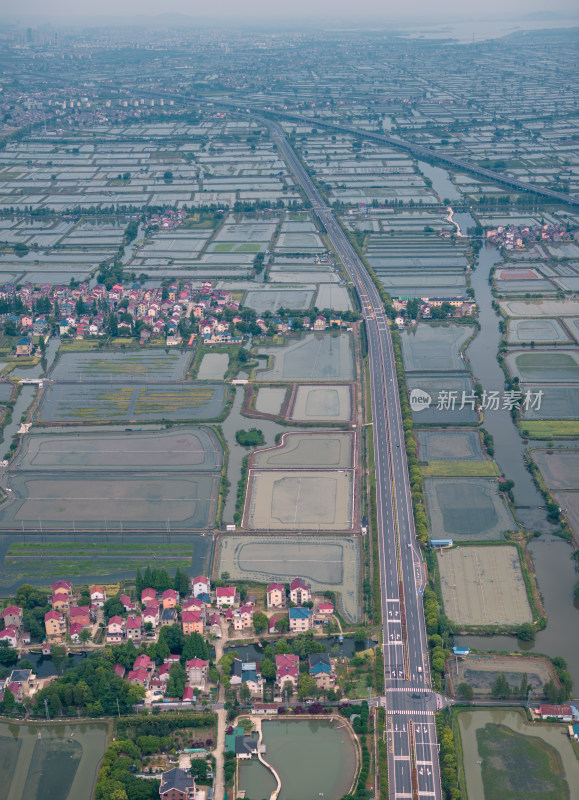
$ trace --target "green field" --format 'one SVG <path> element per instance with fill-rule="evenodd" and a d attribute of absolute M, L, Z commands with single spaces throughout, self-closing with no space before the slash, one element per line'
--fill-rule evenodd
<path fill-rule="evenodd" d="M 574 438 L 579 436 L 579 421 L 575 420 L 547 420 L 529 421 L 518 422 L 519 431 L 522 435 L 532 439 L 548 440 L 554 438 Z"/>
<path fill-rule="evenodd" d="M 500 472 L 495 462 L 487 461 L 432 461 L 421 467 L 421 472 L 424 477 L 492 477 L 499 476 Z"/>
<path fill-rule="evenodd" d="M 523 735 L 504 725 L 488 723 L 476 732 L 479 752 L 482 759 L 482 776 L 485 798 L 501 798 L 501 800 L 525 800 L 535 798 L 542 800 L 565 800 L 571 797 L 561 757 L 556 749 L 540 738 Z"/>

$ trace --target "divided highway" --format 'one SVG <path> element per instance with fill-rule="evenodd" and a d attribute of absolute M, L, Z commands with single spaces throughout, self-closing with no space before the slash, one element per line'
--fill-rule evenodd
<path fill-rule="evenodd" d="M 391 800 L 413 799 L 438 800 L 442 797 L 434 716 L 438 697 L 431 691 L 427 641 L 422 599 L 422 580 L 421 557 L 416 541 L 393 346 L 387 319 L 378 291 L 364 265 L 306 171 L 277 123 L 263 118 L 275 143 L 312 205 L 352 281 L 360 298 L 367 335 L 371 388 L 381 591 L 385 684 L 386 729 L 388 752 L 388 787 Z"/>

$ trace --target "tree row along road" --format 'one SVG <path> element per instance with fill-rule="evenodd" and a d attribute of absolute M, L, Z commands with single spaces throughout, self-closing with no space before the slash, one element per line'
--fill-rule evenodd
<path fill-rule="evenodd" d="M 431 692 L 427 642 L 421 588 L 416 582 L 417 566 L 422 560 L 416 540 L 394 355 L 388 320 L 376 286 L 343 230 L 309 176 L 277 123 L 265 119 L 272 138 L 311 204 L 349 275 L 359 296 L 367 335 L 373 421 L 377 516 L 383 633 L 385 684 L 386 731 L 388 750 L 388 790 L 391 799 L 442 798 L 434 715 L 437 697 Z"/>

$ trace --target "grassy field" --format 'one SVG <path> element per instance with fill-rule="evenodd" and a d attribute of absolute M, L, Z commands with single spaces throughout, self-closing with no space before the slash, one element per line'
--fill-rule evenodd
<path fill-rule="evenodd" d="M 484 728 L 477 730 L 477 738 L 479 753 L 482 759 L 482 778 L 486 798 L 501 798 L 501 800 L 518 800 L 536 798 L 542 800 L 564 800 L 570 797 L 569 786 L 564 777 L 565 773 L 560 755 L 551 745 L 539 738 L 520 734 L 505 726 L 489 723 Z"/>
<path fill-rule="evenodd" d="M 421 467 L 422 477 L 492 477 L 499 476 L 500 472 L 495 462 L 487 461 L 432 461 Z"/>
<path fill-rule="evenodd" d="M 555 438 L 573 438 L 579 436 L 579 421 L 575 420 L 541 420 L 537 421 L 526 421 L 518 423 L 519 431 L 522 435 L 532 439 L 548 440 Z"/>

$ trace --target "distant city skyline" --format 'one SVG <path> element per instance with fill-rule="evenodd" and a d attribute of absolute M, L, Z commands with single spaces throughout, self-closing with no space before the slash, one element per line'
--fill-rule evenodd
<path fill-rule="evenodd" d="M 159 22 L 165 17 L 175 15 L 212 20 L 222 23 L 238 23 L 245 20 L 265 23 L 269 21 L 300 22 L 306 20 L 324 20 L 326 25 L 347 21 L 361 21 L 369 19 L 409 23 L 436 23 L 499 20 L 526 20 L 531 19 L 576 18 L 579 14 L 576 0 L 557 0 L 546 5 L 544 0 L 511 0 L 506 4 L 500 0 L 490 0 L 483 6 L 479 3 L 457 0 L 447 0 L 443 7 L 435 7 L 427 0 L 410 0 L 401 7 L 385 4 L 380 0 L 371 0 L 362 6 L 354 6 L 345 0 L 319 0 L 313 4 L 305 0 L 295 0 L 289 5 L 273 4 L 267 0 L 246 0 L 242 4 L 235 0 L 223 0 L 218 5 L 180 0 L 172 0 L 164 4 L 161 13 L 159 4 L 153 0 L 125 0 L 121 3 L 110 0 L 102 0 L 97 4 L 79 3 L 72 0 L 53 0 L 48 4 L 40 0 L 22 0 L 14 11 L 4 11 L 2 22 L 25 24 L 44 24 L 52 19 L 56 23 L 101 20 L 105 18 L 123 20 L 133 17 L 146 18 Z"/>

